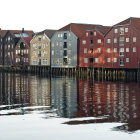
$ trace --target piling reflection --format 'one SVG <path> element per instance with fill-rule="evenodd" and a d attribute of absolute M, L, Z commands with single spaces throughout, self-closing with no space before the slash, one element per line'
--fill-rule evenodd
<path fill-rule="evenodd" d="M 60 117 L 76 118 L 72 121 L 66 122 L 64 123 L 74 125 L 79 124 L 95 123 L 114 122 L 120 122 L 125 123 L 124 125 L 114 128 L 116 130 L 134 131 L 140 129 L 140 87 L 139 83 L 131 82 L 124 82 L 114 81 L 116 82 L 108 81 L 98 81 L 91 79 L 86 78 L 68 77 L 42 77 L 29 75 L 4 73 L 0 73 L 0 111 L 20 108 L 21 110 L 16 112 L 1 114 L 0 115 L 13 115 L 24 114 L 26 110 L 26 112 L 30 110 L 34 110 L 35 109 L 30 107 L 38 106 L 40 110 L 57 109 L 56 114 Z M 96 117 L 96 119 L 83 120 L 75 120 L 80 117 Z M 98 119 L 99 116 L 102 119 Z M 28 107 L 26 109 L 24 107 Z"/>

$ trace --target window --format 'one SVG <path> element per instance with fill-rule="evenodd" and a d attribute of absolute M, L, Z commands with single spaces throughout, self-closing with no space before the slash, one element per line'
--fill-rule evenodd
<path fill-rule="evenodd" d="M 43 64 L 47 64 L 47 59 L 43 59 Z"/>
<path fill-rule="evenodd" d="M 126 38 L 126 42 L 129 42 L 129 38 Z"/>
<path fill-rule="evenodd" d="M 128 28 L 125 28 L 125 32 L 128 32 Z"/>
<path fill-rule="evenodd" d="M 45 48 L 45 44 L 42 44 L 42 48 L 44 49 Z M 40 49 L 40 48 L 39 47 L 39 49 Z"/>
<path fill-rule="evenodd" d="M 111 39 L 107 39 L 107 43 L 111 43 Z"/>
<path fill-rule="evenodd" d="M 98 38 L 97 43 L 101 43 L 101 39 L 99 39 Z"/>
<path fill-rule="evenodd" d="M 46 42 L 46 46 L 50 45 L 48 44 L 50 43 Z"/>
<path fill-rule="evenodd" d="M 124 56 L 124 48 L 119 48 L 119 56 Z"/>
<path fill-rule="evenodd" d="M 37 60 L 34 60 L 33 58 L 32 64 L 35 65 L 37 64 Z"/>
<path fill-rule="evenodd" d="M 117 38 L 114 38 L 114 43 L 117 43 Z"/>
<path fill-rule="evenodd" d="M 120 29 L 120 35 L 124 35 L 124 28 L 122 26 Z"/>
<path fill-rule="evenodd" d="M 60 47 L 62 47 L 62 42 L 60 42 Z"/>
<path fill-rule="evenodd" d="M 107 62 L 111 62 L 111 59 L 109 58 L 107 58 Z"/>
<path fill-rule="evenodd" d="M 107 49 L 107 53 L 110 53 L 110 50 L 112 49 L 108 48 Z"/>
<path fill-rule="evenodd" d="M 58 44 L 60 43 L 56 42 L 56 46 L 60 45 Z"/>
<path fill-rule="evenodd" d="M 86 40 L 82 40 L 82 44 L 86 44 Z"/>
<path fill-rule="evenodd" d="M 28 62 L 28 58 L 26 58 L 26 62 Z"/>
<path fill-rule="evenodd" d="M 136 37 L 133 37 L 133 42 L 136 42 Z"/>
<path fill-rule="evenodd" d="M 63 64 L 66 65 L 68 64 L 67 58 L 63 58 Z"/>
<path fill-rule="evenodd" d="M 101 53 L 101 48 L 97 48 L 97 52 L 100 53 Z"/>
<path fill-rule="evenodd" d="M 67 33 L 64 33 L 64 39 L 67 39 Z"/>
<path fill-rule="evenodd" d="M 52 50 L 52 55 L 54 55 L 54 50 Z"/>
<path fill-rule="evenodd" d="M 93 36 L 93 32 L 90 32 L 90 36 Z"/>
<path fill-rule="evenodd" d="M 18 50 L 16 50 L 16 54 L 18 54 Z"/>
<path fill-rule="evenodd" d="M 129 48 L 126 48 L 126 52 L 129 52 Z"/>
<path fill-rule="evenodd" d="M 90 49 L 90 53 L 93 53 L 93 49 Z"/>
<path fill-rule="evenodd" d="M 10 35 L 8 38 L 8 41 L 10 41 Z"/>
<path fill-rule="evenodd" d="M 88 53 L 87 52 L 87 48 L 84 48 L 84 54 Z"/>
<path fill-rule="evenodd" d="M 94 36 L 96 36 L 96 32 L 94 32 Z"/>
<path fill-rule="evenodd" d="M 38 39 L 38 41 L 41 41 L 41 35 Z"/>
<path fill-rule="evenodd" d="M 124 66 L 124 59 L 122 58 L 119 59 L 120 66 Z"/>
<path fill-rule="evenodd" d="M 64 50 L 64 54 L 62 55 L 67 56 L 67 50 Z"/>
<path fill-rule="evenodd" d="M 86 32 L 86 37 L 88 37 L 88 32 Z"/>
<path fill-rule="evenodd" d="M 114 62 L 117 62 L 117 58 L 114 58 Z"/>
<path fill-rule="evenodd" d="M 68 43 L 68 46 L 71 46 L 72 45 L 70 40 Z"/>
<path fill-rule="evenodd" d="M 129 62 L 129 58 L 126 58 L 126 62 Z"/>
<path fill-rule="evenodd" d="M 117 48 L 114 48 L 114 52 L 117 52 Z"/>
<path fill-rule="evenodd" d="M 45 34 L 43 37 L 43 40 L 45 40 Z"/>
<path fill-rule="evenodd" d="M 62 47 L 67 48 L 67 42 L 64 42 L 64 46 Z"/>
<path fill-rule="evenodd" d="M 84 63 L 88 63 L 88 58 L 84 58 Z"/>
<path fill-rule="evenodd" d="M 136 47 L 133 47 L 133 52 L 136 52 Z"/>
<path fill-rule="evenodd" d="M 61 34 L 58 34 L 58 38 L 61 37 Z"/>
<path fill-rule="evenodd" d="M 70 55 L 71 54 L 71 50 L 68 50 L 68 54 Z"/>
<path fill-rule="evenodd" d="M 118 33 L 118 29 L 114 29 L 114 33 Z"/>
<path fill-rule="evenodd" d="M 95 58 L 95 63 L 99 63 L 99 58 Z"/>
<path fill-rule="evenodd" d="M 124 37 L 120 37 L 119 40 L 119 46 L 124 46 Z"/>
<path fill-rule="evenodd" d="M 90 45 L 93 45 L 93 40 L 90 40 Z"/>

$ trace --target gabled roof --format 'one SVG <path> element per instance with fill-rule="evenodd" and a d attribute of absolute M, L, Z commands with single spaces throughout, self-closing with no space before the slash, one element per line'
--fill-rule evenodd
<path fill-rule="evenodd" d="M 82 36 L 82 35 L 85 31 L 85 30 L 89 29 L 93 28 L 92 29 L 96 27 L 96 26 L 100 26 L 102 25 L 90 24 L 83 24 L 75 23 L 71 23 L 67 25 L 60 29 L 58 30 L 63 31 L 69 30 L 70 31 L 71 31 L 78 37 Z"/>
<path fill-rule="evenodd" d="M 8 30 L 0 30 L 0 36 L 3 37 L 5 36 Z"/>
<path fill-rule="evenodd" d="M 39 35 L 44 34 L 45 33 L 48 38 L 49 38 L 50 40 L 53 35 L 57 30 L 45 29 L 47 30 L 42 31 L 36 34 Z"/>
<path fill-rule="evenodd" d="M 29 48 L 30 46 L 30 42 L 32 38 L 33 37 L 23 37 L 25 38 L 21 38 L 17 43 L 16 46 L 17 46 L 22 42 L 26 43 L 28 46 Z"/>
<path fill-rule="evenodd" d="M 127 25 L 131 25 L 135 27 L 136 29 L 140 31 L 140 18 L 131 17 L 113 26 L 118 26 Z"/>
<path fill-rule="evenodd" d="M 24 37 L 23 40 L 28 44 L 26 45 L 30 46 L 30 42 L 32 38 L 33 37 Z"/>

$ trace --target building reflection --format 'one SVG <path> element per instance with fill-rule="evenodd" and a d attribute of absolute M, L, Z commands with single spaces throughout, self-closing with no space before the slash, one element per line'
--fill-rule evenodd
<path fill-rule="evenodd" d="M 74 114 L 77 110 L 77 80 L 76 78 L 62 77 L 56 77 L 58 78 L 52 77 L 51 80 L 51 97 L 52 105 L 56 110 L 57 108 L 57 112 L 59 116 L 64 117 L 73 117 Z"/>
<path fill-rule="evenodd" d="M 18 105 L 31 106 L 35 105 L 38 106 L 50 106 L 51 102 L 50 97 L 50 78 L 40 78 L 36 76 L 24 75 L 20 74 L 8 73 L 0 73 L 0 105 L 13 105 L 16 107 L 15 105 L 20 104 Z"/>
<path fill-rule="evenodd" d="M 50 89 L 50 78 L 39 77 L 35 76 L 31 76 L 30 79 L 30 101 L 31 105 L 42 106 L 51 106 L 51 102 Z"/>
<path fill-rule="evenodd" d="M 129 131 L 137 130 L 140 129 L 140 111 L 139 113 L 140 107 L 140 102 L 139 104 L 140 98 L 140 88 L 138 84 L 136 83 L 113 82 L 106 82 L 96 81 L 84 79 L 79 79 L 79 83 L 78 104 L 78 110 L 76 113 L 76 117 L 91 117 L 91 116 L 95 117 L 106 116 L 107 118 L 96 121 L 90 121 L 89 119 L 89 123 L 97 122 L 101 123 L 102 122 L 117 122 L 128 123 L 123 126 L 117 128 L 119 129 L 123 129 Z M 86 123 L 88 122 L 87 120 Z"/>

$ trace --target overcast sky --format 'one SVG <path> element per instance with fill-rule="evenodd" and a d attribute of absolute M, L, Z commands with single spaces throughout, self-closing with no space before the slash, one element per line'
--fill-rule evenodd
<path fill-rule="evenodd" d="M 140 17 L 140 0 L 1 0 L 0 15 L 1 18 L 0 23 L 0 28 L 3 29 L 20 29 L 25 28 L 25 30 L 29 30 L 40 31 L 46 29 L 58 29 L 70 23 L 80 23 L 97 24 L 108 25 L 110 26 L 130 17 Z"/>

